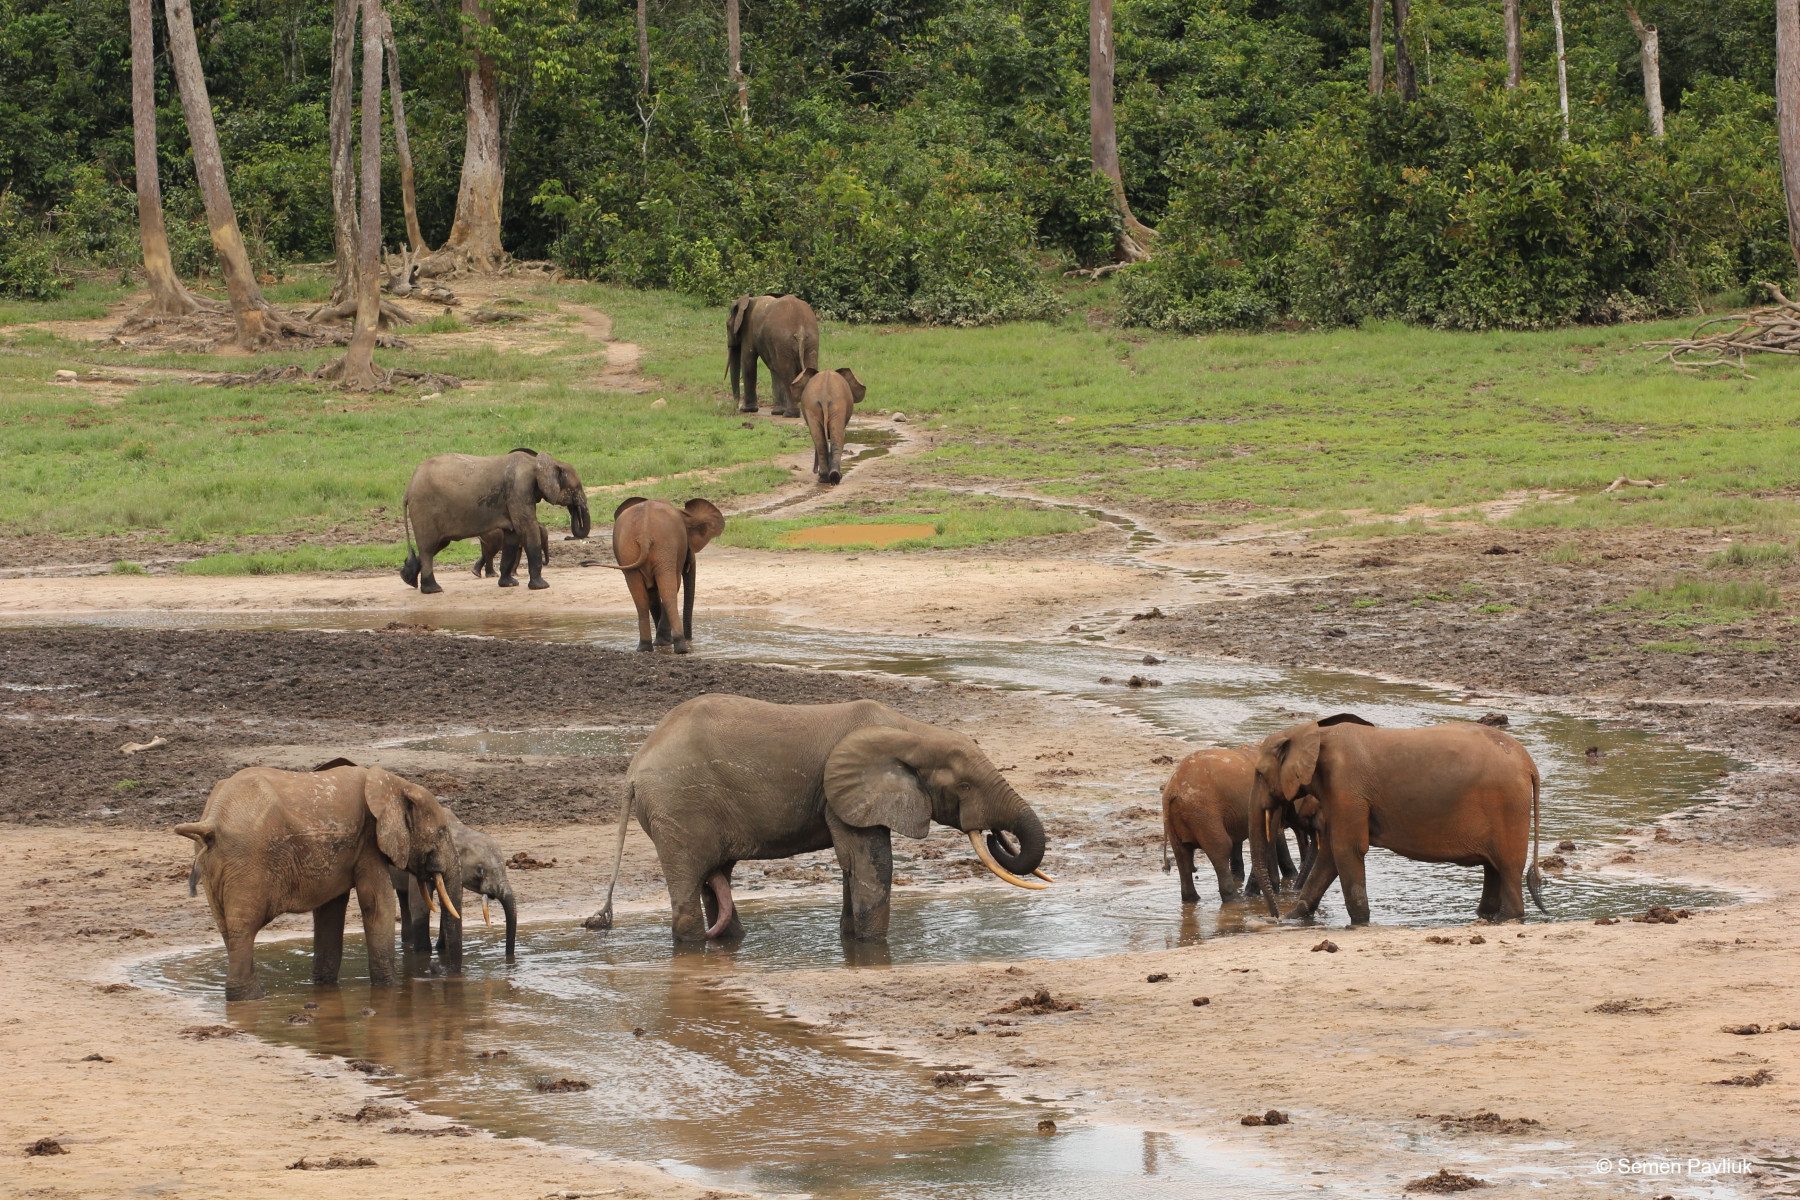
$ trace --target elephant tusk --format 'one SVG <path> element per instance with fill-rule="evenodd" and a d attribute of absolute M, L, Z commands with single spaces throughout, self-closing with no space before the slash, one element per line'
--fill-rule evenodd
<path fill-rule="evenodd" d="M 425 890 L 424 895 L 429 913 L 435 914 L 439 911 L 435 897 L 430 890 Z"/>
<path fill-rule="evenodd" d="M 484 926 L 491 927 L 491 920 L 489 912 L 488 899 L 484 893 L 482 896 L 482 908 L 484 919 Z"/>
<path fill-rule="evenodd" d="M 435 875 L 436 890 L 445 912 L 454 919 L 460 921 L 461 916 L 448 896 L 441 874 Z"/>
<path fill-rule="evenodd" d="M 1032 874 L 1048 883 L 1054 883 L 1055 879 L 1047 874 L 1040 868 L 1032 870 Z"/>
<path fill-rule="evenodd" d="M 969 831 L 968 835 L 972 846 L 980 860 L 999 878 L 1015 886 L 1030 890 L 1041 890 L 1047 887 L 1046 883 L 1022 879 L 1003 868 L 994 858 L 981 839 L 979 831 Z"/>

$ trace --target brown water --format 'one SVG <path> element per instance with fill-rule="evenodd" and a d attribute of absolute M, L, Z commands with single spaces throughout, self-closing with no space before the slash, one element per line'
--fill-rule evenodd
<path fill-rule="evenodd" d="M 783 534 L 779 540 L 781 544 L 790 546 L 811 545 L 840 547 L 849 546 L 869 546 L 885 548 L 903 541 L 927 539 L 936 536 L 937 530 L 932 524 L 837 524 L 794 530 Z"/>

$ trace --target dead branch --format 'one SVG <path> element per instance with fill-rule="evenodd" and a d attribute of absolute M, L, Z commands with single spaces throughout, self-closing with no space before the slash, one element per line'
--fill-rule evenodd
<path fill-rule="evenodd" d="M 1643 347 L 1667 347 L 1659 358 L 1677 369 L 1699 372 L 1712 367 L 1723 367 L 1746 371 L 1746 355 L 1757 353 L 1800 356 L 1800 304 L 1787 300 L 1778 287 L 1765 281 L 1757 281 L 1779 300 L 1780 304 L 1737 314 L 1710 318 L 1699 325 L 1690 337 L 1659 340 L 1640 343 Z"/>
<path fill-rule="evenodd" d="M 1071 278 L 1083 278 L 1094 280 L 1110 275 L 1128 266 L 1134 265 L 1130 262 L 1117 262 L 1102 265 L 1091 268 L 1078 268 L 1064 272 L 1062 277 L 1066 279 Z"/>
<path fill-rule="evenodd" d="M 1625 476 L 1619 476 L 1602 491 L 1609 493 L 1616 492 L 1628 487 L 1659 488 L 1664 485 L 1648 480 L 1631 479 Z"/>

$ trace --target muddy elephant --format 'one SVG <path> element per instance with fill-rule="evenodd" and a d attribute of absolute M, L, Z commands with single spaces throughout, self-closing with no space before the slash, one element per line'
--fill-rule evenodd
<path fill-rule="evenodd" d="M 770 368 L 774 393 L 773 411 L 777 416 L 798 417 L 798 393 L 790 384 L 804 369 L 817 370 L 820 325 L 811 306 L 793 295 L 755 296 L 745 294 L 732 304 L 727 319 L 728 370 L 734 399 L 740 400 L 739 412 L 757 412 L 757 376 L 759 360 Z M 740 398 L 740 376 L 743 384 Z"/>
<path fill-rule="evenodd" d="M 1172 849 L 1183 903 L 1196 903 L 1200 899 L 1194 883 L 1195 849 L 1202 851 L 1215 870 L 1221 901 L 1233 901 L 1243 897 L 1245 878 L 1243 847 L 1249 836 L 1249 810 L 1255 762 L 1255 747 L 1244 746 L 1196 751 L 1180 760 L 1161 794 L 1165 844 Z M 1285 833 L 1278 833 L 1271 841 L 1282 881 L 1297 877 L 1299 872 L 1290 853 Z M 1260 893 L 1260 884 L 1253 877 L 1250 881 L 1250 894 Z M 1306 846 L 1304 834 L 1300 835 L 1303 853 Z"/>
<path fill-rule="evenodd" d="M 997 876 L 1021 887 L 1042 888 L 1044 883 L 1026 877 L 1039 872 L 1046 845 L 1042 822 L 969 736 L 916 721 L 873 700 L 821 705 L 786 705 L 715 693 L 687 701 L 670 712 L 631 760 L 618 830 L 614 880 L 632 812 L 655 846 L 671 901 L 676 940 L 736 938 L 743 930 L 730 890 L 731 871 L 742 860 L 784 858 L 832 847 L 844 874 L 840 933 L 861 941 L 884 939 L 888 931 L 892 874 L 892 833 L 923 839 L 933 821 L 967 832 L 978 856 Z M 612 890 L 609 885 L 605 908 L 587 921 L 590 928 L 611 928 Z"/>
<path fill-rule="evenodd" d="M 1272 916 L 1281 916 L 1268 878 L 1269 825 L 1273 809 L 1287 803 L 1315 827 L 1320 841 L 1291 916 L 1310 916 L 1333 881 L 1339 879 L 1352 924 L 1370 920 L 1363 857 L 1375 845 L 1414 860 L 1483 867 L 1484 885 L 1476 916 L 1494 922 L 1524 919 L 1521 874 L 1542 911 L 1541 876 L 1536 860 L 1540 804 L 1540 776 L 1525 747 L 1505 733 L 1469 722 L 1410 729 L 1380 729 L 1350 714 L 1290 727 L 1265 739 L 1258 749 L 1250 810 L 1252 863 Z"/>
<path fill-rule="evenodd" d="M 488 900 L 493 899 L 502 906 L 505 928 L 505 960 L 514 961 L 517 930 L 516 900 L 507 869 L 505 856 L 497 841 L 486 833 L 469 828 L 451 815 L 450 820 L 463 887 L 479 896 L 485 923 L 489 921 Z M 429 955 L 433 948 L 430 931 L 430 914 L 436 910 L 432 902 L 431 882 L 395 867 L 390 873 L 398 898 L 402 944 L 410 952 Z M 448 948 L 442 919 L 436 948 L 441 956 Z"/>
<path fill-rule="evenodd" d="M 690 653 L 698 553 L 724 530 L 725 516 L 709 501 L 695 497 L 679 510 L 669 501 L 629 497 L 614 512 L 612 546 L 617 565 L 606 564 L 622 572 L 638 612 L 639 651 L 652 651 L 656 645 L 671 646 L 675 654 Z M 683 606 L 679 616 L 674 612 L 679 595 Z"/>
<path fill-rule="evenodd" d="M 434 576 L 434 559 L 450 542 L 499 532 L 502 536 L 499 587 L 518 586 L 514 575 L 522 547 L 528 563 L 530 589 L 549 587 L 541 576 L 547 537 L 535 513 L 540 500 L 569 510 L 573 538 L 586 538 L 591 525 L 586 494 L 574 468 L 538 451 L 520 447 L 502 456 L 443 454 L 425 460 L 415 471 L 404 495 L 403 514 L 410 554 L 401 570 L 402 581 L 428 595 L 443 591 Z"/>
<path fill-rule="evenodd" d="M 842 477 L 842 459 L 847 425 L 855 405 L 863 401 L 867 390 L 851 369 L 847 367 L 824 373 L 808 368 L 794 378 L 791 387 L 799 397 L 799 409 L 810 433 L 814 449 L 813 470 L 820 484 L 838 484 Z"/>
<path fill-rule="evenodd" d="M 495 530 L 482 535 L 479 540 L 480 554 L 477 560 L 472 566 L 472 574 L 478 578 L 495 576 L 494 561 L 505 549 L 505 531 Z M 539 533 L 539 547 L 544 565 L 549 563 L 551 556 L 549 530 L 540 523 L 538 527 Z"/>
<path fill-rule="evenodd" d="M 451 921 L 444 957 L 447 970 L 461 971 L 460 874 L 448 811 L 425 789 L 383 769 L 329 764 L 313 773 L 248 767 L 214 786 L 200 820 L 174 828 L 197 845 L 189 892 L 202 882 L 228 954 L 226 1000 L 260 999 L 264 994 L 254 968 L 254 942 L 258 932 L 278 915 L 311 911 L 314 925 L 314 983 L 335 984 L 339 976 L 348 893 L 356 891 L 366 936 L 371 984 L 387 987 L 395 982 L 393 929 L 398 911 L 389 870 L 397 866 L 431 882 Z"/>

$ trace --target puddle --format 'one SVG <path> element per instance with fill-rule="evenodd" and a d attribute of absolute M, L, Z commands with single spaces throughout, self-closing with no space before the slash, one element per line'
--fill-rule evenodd
<path fill-rule="evenodd" d="M 478 755 L 537 756 L 617 756 L 632 754 L 649 731 L 606 727 L 590 729 L 572 728 L 535 729 L 515 731 L 485 731 L 445 735 L 422 739 L 383 743 L 379 745 L 415 750 L 438 751 Z"/>
<path fill-rule="evenodd" d="M 937 530 L 933 524 L 837 524 L 794 530 L 782 535 L 779 540 L 781 544 L 790 546 L 807 545 L 834 546 L 872 546 L 884 548 L 903 541 L 926 539 L 936 536 Z"/>

